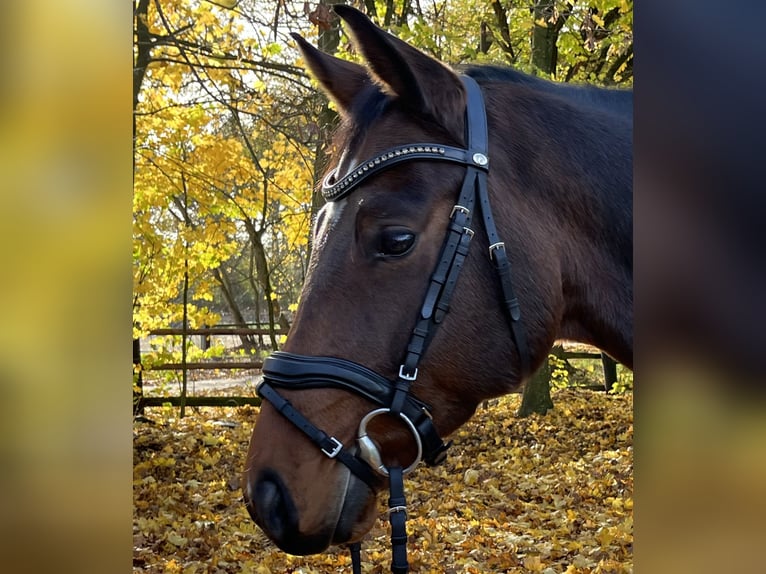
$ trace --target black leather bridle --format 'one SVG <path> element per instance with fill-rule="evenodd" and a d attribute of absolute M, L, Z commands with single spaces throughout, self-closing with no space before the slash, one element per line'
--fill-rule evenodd
<path fill-rule="evenodd" d="M 446 457 L 447 445 L 440 437 L 432 421 L 430 407 L 411 394 L 410 390 L 418 375 L 418 365 L 438 326 L 445 317 L 474 232 L 470 226 L 477 201 L 489 243 L 489 254 L 499 277 L 512 336 L 517 347 L 522 375 L 528 370 L 528 355 L 525 334 L 520 322 L 520 308 L 511 283 L 511 267 L 503 243 L 499 238 L 490 206 L 487 188 L 487 173 L 489 168 L 486 112 L 480 88 L 472 77 L 462 76 L 467 95 L 466 118 L 467 149 L 438 144 L 420 143 L 395 147 L 357 165 L 344 177 L 337 179 L 337 168 L 328 174 L 321 187 L 326 201 L 337 201 L 347 196 L 366 179 L 394 165 L 409 161 L 445 161 L 465 166 L 466 170 L 459 197 L 450 214 L 447 235 L 396 379 L 392 381 L 361 365 L 341 358 L 306 356 L 277 351 L 264 361 L 262 381 L 256 391 L 320 448 L 325 455 L 341 462 L 375 491 L 385 476 L 389 479 L 389 515 L 392 526 L 392 573 L 401 574 L 408 572 L 406 553 L 406 506 L 402 476 L 414 469 L 422 459 L 429 465 L 440 464 Z M 356 393 L 377 406 L 361 420 L 356 445 L 349 448 L 317 427 L 293 407 L 276 389 L 281 388 L 293 390 L 329 387 L 337 388 Z M 384 414 L 401 419 L 412 434 L 419 454 L 407 468 L 386 466 L 375 443 L 367 435 L 366 428 L 371 419 Z M 354 572 L 360 572 L 359 543 L 351 545 Z"/>

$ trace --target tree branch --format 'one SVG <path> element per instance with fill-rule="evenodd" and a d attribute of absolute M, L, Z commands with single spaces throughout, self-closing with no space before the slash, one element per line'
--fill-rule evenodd
<path fill-rule="evenodd" d="M 500 0 L 493 0 L 492 5 L 496 18 L 501 37 L 501 39 L 496 39 L 504 52 L 508 53 L 510 62 L 513 63 L 516 61 L 516 55 L 513 48 L 511 39 L 507 12 L 505 8 L 501 3 Z"/>

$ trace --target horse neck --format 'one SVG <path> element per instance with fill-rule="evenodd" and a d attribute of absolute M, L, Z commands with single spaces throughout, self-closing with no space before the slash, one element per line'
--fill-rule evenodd
<path fill-rule="evenodd" d="M 527 246 L 530 265 L 534 258 L 543 258 L 536 271 L 546 275 L 554 290 L 541 295 L 558 300 L 551 309 L 557 323 L 556 338 L 576 340 L 597 346 L 628 366 L 632 365 L 632 122 L 612 114 L 582 107 L 555 97 L 519 88 L 519 96 L 507 96 L 493 119 L 506 137 L 498 139 L 508 172 L 497 179 L 511 182 L 501 203 L 506 206 L 510 225 L 520 230 L 519 241 Z"/>
<path fill-rule="evenodd" d="M 578 241 L 573 235 L 568 241 L 568 245 L 562 248 L 559 261 L 561 268 L 561 287 L 564 305 L 557 338 L 579 341 L 593 345 L 605 351 L 623 364 L 632 367 L 633 326 L 632 267 L 598 243 L 590 241 Z"/>

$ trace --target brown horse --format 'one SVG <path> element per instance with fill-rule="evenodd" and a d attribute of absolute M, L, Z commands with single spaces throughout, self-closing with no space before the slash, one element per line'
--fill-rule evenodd
<path fill-rule="evenodd" d="M 477 97 L 468 84 L 444 65 L 376 27 L 363 14 L 347 7 L 337 7 L 368 67 L 330 57 L 297 39 L 309 68 L 344 118 L 336 139 L 340 152 L 322 188 L 328 201 L 315 220 L 311 262 L 295 320 L 283 349 L 264 370 L 268 390 L 251 439 L 244 480 L 244 497 L 251 516 L 280 548 L 294 554 L 318 553 L 330 545 L 360 540 L 374 524 L 376 493 L 388 483 L 385 470 L 410 466 L 422 455 L 429 462 L 439 462 L 443 445 L 427 445 L 429 437 L 419 438 L 422 426 L 434 425 L 434 436 L 447 436 L 470 418 L 481 401 L 513 391 L 544 361 L 555 339 L 577 340 L 597 346 L 628 366 L 632 365 L 632 92 L 562 86 L 511 71 L 477 67 L 463 71 L 481 86 Z M 452 235 L 470 245 L 459 280 L 438 315 L 440 326 L 422 337 L 427 348 L 415 370 L 404 368 L 416 342 L 431 292 Z M 463 156 L 473 145 L 468 139 L 471 98 L 485 101 L 489 152 Z M 361 437 L 373 441 L 372 454 L 356 432 L 366 414 L 395 395 L 408 413 L 422 409 L 429 417 L 375 416 Z M 475 183 L 488 189 L 488 203 L 479 198 L 473 228 L 453 224 L 470 210 L 456 203 Z M 497 280 L 498 252 L 505 249 L 492 239 L 490 202 L 504 242 L 512 284 Z M 384 475 L 374 478 L 339 462 L 341 451 Z M 378 164 L 411 153 L 410 161 L 394 161 L 383 170 Z M 442 162 L 445 151 L 459 159 Z"/>

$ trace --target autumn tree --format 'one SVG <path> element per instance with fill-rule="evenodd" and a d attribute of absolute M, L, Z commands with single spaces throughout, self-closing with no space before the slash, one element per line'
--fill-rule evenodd
<path fill-rule="evenodd" d="M 628 85 L 632 83 L 633 33 L 632 0 L 596 0 L 588 1 L 536 0 L 532 3 L 513 0 L 485 0 L 481 2 L 458 1 L 425 3 L 414 1 L 399 2 L 366 0 L 363 7 L 376 23 L 439 59 L 453 65 L 479 63 L 511 65 L 523 71 L 563 81 L 587 82 L 605 85 Z"/>
<path fill-rule="evenodd" d="M 273 348 L 278 344 L 274 331 L 281 311 L 296 301 L 305 264 L 314 155 L 311 147 L 319 131 L 309 129 L 308 117 L 315 117 L 314 97 L 307 89 L 308 81 L 293 52 L 286 50 L 286 29 L 305 17 L 279 6 L 264 19 L 261 2 L 240 2 L 234 10 L 208 2 L 140 0 L 134 4 L 134 156 L 135 178 L 134 207 L 134 325 L 141 328 L 135 334 L 180 321 L 191 326 L 212 325 L 220 319 L 209 303 L 220 294 L 236 324 L 258 321 L 262 311 L 267 314 Z"/>

